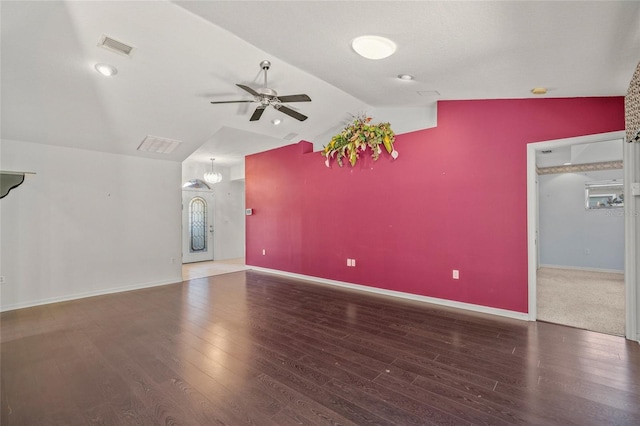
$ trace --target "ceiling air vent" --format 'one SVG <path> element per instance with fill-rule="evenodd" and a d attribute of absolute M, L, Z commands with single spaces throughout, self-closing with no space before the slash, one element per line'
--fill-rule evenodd
<path fill-rule="evenodd" d="M 129 57 L 130 57 L 134 48 L 133 47 L 105 35 L 103 35 L 100 40 L 98 46 L 102 47 L 113 52 Z"/>
<path fill-rule="evenodd" d="M 291 133 L 290 133 L 285 136 L 284 137 L 285 140 L 291 140 L 297 136 L 298 136 L 298 133 L 293 132 Z"/>
<path fill-rule="evenodd" d="M 182 141 L 152 136 L 148 134 L 137 149 L 139 151 L 161 153 L 164 154 L 169 154 L 173 152 L 182 142 Z"/>
<path fill-rule="evenodd" d="M 425 97 L 436 97 L 441 95 L 439 91 L 435 90 L 420 90 L 422 91 L 417 91 L 418 95 Z"/>

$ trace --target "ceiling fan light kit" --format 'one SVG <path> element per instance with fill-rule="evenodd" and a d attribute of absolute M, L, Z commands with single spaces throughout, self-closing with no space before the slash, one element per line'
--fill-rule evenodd
<path fill-rule="evenodd" d="M 302 121 L 306 120 L 308 117 L 282 104 L 284 103 L 301 102 L 308 102 L 312 100 L 308 95 L 304 94 L 289 95 L 279 96 L 275 90 L 268 87 L 267 73 L 271 65 L 270 61 L 264 60 L 259 64 L 264 74 L 264 82 L 263 87 L 255 89 L 245 85 L 237 84 L 236 85 L 253 96 L 253 100 L 214 101 L 210 104 L 239 103 L 259 103 L 251 116 L 249 121 L 258 121 L 261 117 L 267 107 L 271 106 L 275 109 L 297 120 Z"/>

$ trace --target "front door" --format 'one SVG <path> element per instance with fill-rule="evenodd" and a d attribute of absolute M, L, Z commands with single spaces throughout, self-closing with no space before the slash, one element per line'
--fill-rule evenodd
<path fill-rule="evenodd" d="M 214 222 L 213 211 L 213 194 L 208 191 L 183 190 L 182 205 L 183 263 L 189 263 L 202 261 L 213 260 L 213 236 L 214 231 L 213 226 Z"/>

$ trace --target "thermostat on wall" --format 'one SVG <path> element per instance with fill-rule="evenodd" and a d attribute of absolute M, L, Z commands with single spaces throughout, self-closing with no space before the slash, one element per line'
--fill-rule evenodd
<path fill-rule="evenodd" d="M 253 209 L 249 209 L 251 208 L 245 210 L 245 214 L 248 216 L 253 214 Z"/>

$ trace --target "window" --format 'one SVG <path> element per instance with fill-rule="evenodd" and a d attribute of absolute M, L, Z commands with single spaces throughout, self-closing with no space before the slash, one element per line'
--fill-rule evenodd
<path fill-rule="evenodd" d="M 190 180 L 183 185 L 182 188 L 185 189 L 207 189 L 207 190 L 211 189 L 209 185 L 203 181 L 199 179 L 193 179 L 195 180 Z"/>
<path fill-rule="evenodd" d="M 202 197 L 194 197 L 189 204 L 189 218 L 190 240 L 190 252 L 194 253 L 207 252 L 207 203 Z"/>
<path fill-rule="evenodd" d="M 614 180 L 610 181 L 598 181 L 590 182 L 585 184 L 585 207 L 587 210 L 617 208 L 624 206 L 623 182 L 620 180 Z"/>

